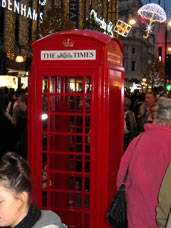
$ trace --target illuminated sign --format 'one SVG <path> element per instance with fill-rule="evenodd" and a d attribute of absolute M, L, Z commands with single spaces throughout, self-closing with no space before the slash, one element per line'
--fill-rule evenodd
<path fill-rule="evenodd" d="M 32 20 L 38 21 L 37 20 L 38 16 L 40 18 L 40 21 L 42 24 L 43 20 L 43 12 L 41 12 L 40 11 L 39 16 L 37 10 L 33 9 L 22 3 L 16 0 L 1 0 L 1 7 L 6 8 L 10 11 L 14 11 L 12 12 L 19 14 Z M 39 0 L 39 4 L 43 6 L 46 4 L 46 0 Z"/>
<path fill-rule="evenodd" d="M 90 15 L 90 16 L 94 16 L 94 20 L 100 25 L 100 29 L 101 27 L 106 33 L 106 31 L 111 34 L 112 38 L 113 36 L 113 29 L 112 31 L 113 26 L 112 22 L 109 22 L 109 24 L 105 24 L 107 23 L 103 20 L 105 19 L 101 20 L 101 19 L 97 17 L 97 13 L 93 10 L 91 10 Z"/>
<path fill-rule="evenodd" d="M 117 54 L 112 52 L 108 52 L 107 54 L 107 58 L 109 62 L 118 63 L 116 64 L 121 64 L 121 56 Z"/>
<path fill-rule="evenodd" d="M 120 20 L 119 19 L 114 29 L 114 31 L 121 35 L 125 37 L 127 37 L 132 27 L 133 26 L 131 26 L 128 24 Z"/>
<path fill-rule="evenodd" d="M 41 60 L 96 60 L 96 50 L 74 50 L 70 51 L 62 50 L 58 51 L 54 50 L 55 51 L 41 51 Z"/>
<path fill-rule="evenodd" d="M 78 28 L 79 24 L 79 1 L 77 0 L 69 0 L 69 17 L 71 21 L 75 24 L 76 28 Z"/>

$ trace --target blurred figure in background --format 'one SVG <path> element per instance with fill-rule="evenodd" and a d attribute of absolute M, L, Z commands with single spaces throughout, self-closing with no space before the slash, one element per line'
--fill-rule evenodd
<path fill-rule="evenodd" d="M 18 106 L 19 110 L 17 114 L 16 124 L 15 128 L 16 132 L 16 150 L 20 155 L 26 159 L 27 159 L 27 95 L 23 94 L 21 94 L 18 98 Z"/>
<path fill-rule="evenodd" d="M 18 103 L 17 101 L 18 95 L 17 93 L 13 93 L 12 96 L 11 102 L 10 100 L 6 109 L 6 114 L 11 121 L 15 126 L 16 122 L 16 109 L 18 109 Z"/>
<path fill-rule="evenodd" d="M 138 115 L 137 114 L 137 119 L 138 131 L 139 133 L 144 131 L 144 123 L 151 121 L 150 122 L 152 121 L 151 112 L 151 107 L 155 105 L 157 106 L 157 98 L 155 93 L 153 92 L 147 92 L 145 95 L 145 102 L 144 102 L 140 105 Z"/>
<path fill-rule="evenodd" d="M 127 147 L 131 141 L 136 135 L 136 122 L 134 113 L 130 110 L 131 100 L 129 98 L 125 97 L 124 102 L 124 152 L 127 148 Z"/>
<path fill-rule="evenodd" d="M 0 159 L 2 155 L 2 154 L 10 150 L 13 151 L 14 151 L 15 137 L 14 131 L 14 127 L 11 122 L 5 114 L 5 112 L 1 106 L 0 104 Z"/>
<path fill-rule="evenodd" d="M 5 111 L 7 107 L 9 101 L 9 97 L 7 93 L 5 91 L 5 87 L 0 87 L 0 104 L 3 110 Z"/>

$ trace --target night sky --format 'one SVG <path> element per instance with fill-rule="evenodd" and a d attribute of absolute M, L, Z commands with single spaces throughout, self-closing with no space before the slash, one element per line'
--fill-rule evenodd
<path fill-rule="evenodd" d="M 167 14 L 168 19 L 171 19 L 171 0 L 150 0 L 152 1 L 148 0 L 142 0 L 143 4 L 146 4 L 152 2 L 150 3 L 155 3 L 159 4 L 160 1 L 160 5 L 164 8 L 164 3 L 165 1 L 166 10 L 165 10 Z"/>

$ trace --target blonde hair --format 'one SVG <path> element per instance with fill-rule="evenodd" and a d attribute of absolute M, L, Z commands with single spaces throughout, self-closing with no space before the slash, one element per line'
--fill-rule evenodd
<path fill-rule="evenodd" d="M 157 119 L 152 123 L 159 124 L 171 127 L 171 99 L 164 97 L 162 97 L 158 99 L 158 112 Z"/>

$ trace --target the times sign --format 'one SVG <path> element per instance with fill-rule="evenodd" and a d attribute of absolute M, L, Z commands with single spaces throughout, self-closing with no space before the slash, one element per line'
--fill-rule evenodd
<path fill-rule="evenodd" d="M 79 0 L 70 0 L 69 3 L 69 14 L 70 20 L 74 23 L 76 28 L 78 28 L 79 24 Z"/>

